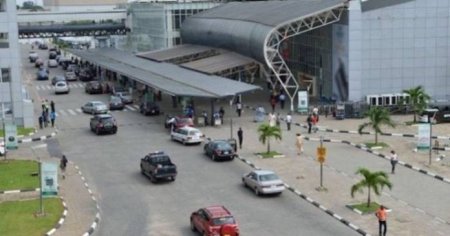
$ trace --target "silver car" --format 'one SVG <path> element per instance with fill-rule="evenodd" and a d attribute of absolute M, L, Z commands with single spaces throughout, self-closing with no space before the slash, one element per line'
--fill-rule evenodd
<path fill-rule="evenodd" d="M 256 195 L 265 194 L 281 194 L 285 190 L 285 186 L 283 182 L 273 171 L 265 170 L 256 170 L 244 175 L 242 178 L 243 184 L 254 191 Z"/>
<path fill-rule="evenodd" d="M 70 89 L 66 81 L 58 81 L 54 86 L 55 95 L 56 94 L 68 94 L 70 91 Z"/>
<path fill-rule="evenodd" d="M 108 113 L 108 107 L 103 102 L 99 101 L 90 101 L 82 106 L 81 109 L 83 112 L 93 114 L 97 114 Z"/>
<path fill-rule="evenodd" d="M 76 81 L 77 79 L 76 75 L 74 71 L 66 71 L 65 74 L 66 80 L 69 81 Z"/>
<path fill-rule="evenodd" d="M 128 104 L 133 103 L 133 99 L 131 95 L 129 93 L 125 92 L 116 92 L 114 95 L 118 97 L 120 97 L 120 98 L 124 104 Z"/>

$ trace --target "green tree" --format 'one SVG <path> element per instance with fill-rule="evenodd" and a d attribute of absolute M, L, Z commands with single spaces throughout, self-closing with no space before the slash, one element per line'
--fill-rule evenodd
<path fill-rule="evenodd" d="M 414 123 L 416 123 L 416 118 L 417 114 L 423 112 L 427 105 L 427 103 L 430 98 L 431 97 L 427 94 L 422 86 L 418 86 L 410 89 L 404 90 L 402 91 L 410 96 L 409 102 L 412 107 L 414 114 Z"/>
<path fill-rule="evenodd" d="M 371 202 L 371 193 L 372 189 L 375 193 L 375 194 L 379 196 L 384 186 L 386 186 L 390 189 L 392 189 L 392 184 L 389 180 L 388 175 L 384 172 L 383 171 L 371 172 L 367 169 L 365 168 L 359 168 L 356 173 L 361 175 L 365 178 L 351 187 L 351 195 L 353 199 L 355 192 L 359 192 L 362 193 L 363 189 L 367 187 L 368 191 L 367 207 L 369 207 Z"/>
<path fill-rule="evenodd" d="M 271 126 L 268 124 L 263 124 L 258 127 L 259 139 L 259 141 L 263 143 L 264 145 L 267 141 L 267 153 L 271 152 L 270 151 L 270 140 L 272 137 L 276 139 L 281 140 L 282 138 L 281 131 L 280 127 L 276 126 Z"/>
<path fill-rule="evenodd" d="M 378 134 L 383 132 L 380 129 L 382 125 L 386 125 L 391 127 L 395 127 L 395 125 L 391 119 L 390 116 L 389 112 L 386 108 L 375 106 L 369 109 L 365 114 L 365 116 L 369 118 L 369 122 L 366 122 L 360 125 L 358 129 L 358 133 L 361 134 L 363 130 L 367 127 L 371 127 L 375 132 L 375 144 L 379 143 L 378 142 Z"/>

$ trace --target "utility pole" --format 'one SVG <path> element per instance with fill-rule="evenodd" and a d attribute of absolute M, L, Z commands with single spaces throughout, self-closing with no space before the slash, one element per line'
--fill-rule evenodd
<path fill-rule="evenodd" d="M 327 148 L 323 147 L 323 136 L 320 136 L 320 145 L 317 149 L 317 158 L 320 164 L 320 186 L 315 190 L 320 191 L 327 191 L 327 190 L 323 185 L 323 163 L 325 162 L 326 156 L 326 149 Z"/>

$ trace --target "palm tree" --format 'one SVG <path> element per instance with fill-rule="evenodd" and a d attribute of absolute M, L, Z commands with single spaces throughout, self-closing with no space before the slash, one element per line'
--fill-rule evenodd
<path fill-rule="evenodd" d="M 409 95 L 410 99 L 410 103 L 413 109 L 414 115 L 414 123 L 416 123 L 416 115 L 419 113 L 423 112 L 427 105 L 427 103 L 430 98 L 430 96 L 425 92 L 423 87 L 422 86 L 418 86 L 410 89 L 404 90 L 403 89 L 403 93 L 405 93 Z"/>
<path fill-rule="evenodd" d="M 372 188 L 376 195 L 380 195 L 382 190 L 384 186 L 386 186 L 390 189 L 392 189 L 393 184 L 389 181 L 388 176 L 385 172 L 380 171 L 374 172 L 370 172 L 368 169 L 364 168 L 359 168 L 356 173 L 357 174 L 361 174 L 365 178 L 351 187 L 351 194 L 352 198 L 354 197 L 354 193 L 358 191 L 362 193 L 363 192 L 363 188 L 367 187 L 368 189 L 368 194 L 367 207 L 369 207 L 371 202 L 371 189 L 372 191 Z"/>
<path fill-rule="evenodd" d="M 375 144 L 379 143 L 378 142 L 378 133 L 382 133 L 381 128 L 380 130 L 381 125 L 387 125 L 391 127 L 395 127 L 395 125 L 392 120 L 391 121 L 390 115 L 388 110 L 382 107 L 374 106 L 369 109 L 365 114 L 365 116 L 369 118 L 369 122 L 364 123 L 359 126 L 358 131 L 359 134 L 362 134 L 363 129 L 367 127 L 371 127 L 375 132 Z"/>
<path fill-rule="evenodd" d="M 273 137 L 276 139 L 281 140 L 282 138 L 281 131 L 280 127 L 276 126 L 271 126 L 268 124 L 263 124 L 258 127 L 259 138 L 259 142 L 260 141 L 264 144 L 265 144 L 267 140 L 267 153 L 271 152 L 270 151 L 270 138 Z"/>

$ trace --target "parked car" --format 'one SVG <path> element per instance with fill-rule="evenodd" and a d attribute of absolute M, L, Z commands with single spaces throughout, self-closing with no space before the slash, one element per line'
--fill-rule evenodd
<path fill-rule="evenodd" d="M 133 99 L 131 95 L 127 92 L 118 92 L 113 95 L 116 96 L 122 99 L 122 102 L 125 104 L 129 104 L 133 103 Z"/>
<path fill-rule="evenodd" d="M 54 86 L 55 95 L 56 94 L 68 94 L 70 91 L 70 89 L 66 81 L 58 81 Z"/>
<path fill-rule="evenodd" d="M 108 108 L 103 102 L 99 101 L 92 101 L 88 102 L 81 107 L 82 111 L 86 113 L 95 114 L 108 113 Z"/>
<path fill-rule="evenodd" d="M 150 153 L 141 159 L 140 168 L 142 174 L 148 176 L 152 182 L 156 182 L 162 179 L 170 179 L 171 181 L 175 181 L 177 174 L 177 168 L 175 164 L 173 164 L 169 156 L 163 152 L 154 152 Z"/>
<path fill-rule="evenodd" d="M 223 160 L 233 160 L 237 155 L 234 149 L 227 140 L 213 140 L 211 141 L 210 141 L 204 145 L 204 153 L 208 156 L 214 161 Z"/>
<path fill-rule="evenodd" d="M 42 59 L 38 58 L 35 60 L 35 67 L 38 68 L 39 68 L 44 65 L 44 61 Z"/>
<path fill-rule="evenodd" d="M 98 135 L 102 133 L 109 133 L 114 134 L 116 133 L 118 129 L 116 121 L 112 115 L 110 114 L 99 114 L 97 115 L 96 115 L 90 119 L 90 129 Z"/>
<path fill-rule="evenodd" d="M 57 67 L 58 66 L 58 62 L 54 59 L 49 59 L 47 65 L 48 63 L 48 67 L 53 68 Z"/>
<path fill-rule="evenodd" d="M 5 147 L 5 143 L 2 141 L 0 141 L 0 156 L 6 155 L 5 154 L 7 151 Z"/>
<path fill-rule="evenodd" d="M 160 113 L 160 109 L 158 105 L 154 102 L 142 102 L 140 106 L 140 113 L 146 115 L 159 115 Z"/>
<path fill-rule="evenodd" d="M 62 81 L 66 82 L 67 81 L 65 77 L 63 76 L 54 76 L 51 81 L 51 84 L 54 85 L 58 82 Z"/>
<path fill-rule="evenodd" d="M 37 53 L 38 52 L 32 51 L 30 51 L 29 54 L 29 59 L 30 63 L 34 63 L 39 57 Z"/>
<path fill-rule="evenodd" d="M 94 75 L 92 74 L 90 70 L 86 69 L 83 69 L 79 70 L 78 76 L 81 82 L 82 81 L 86 81 L 84 82 L 91 81 L 94 79 Z"/>
<path fill-rule="evenodd" d="M 125 88 L 121 86 L 113 86 L 111 90 L 111 94 L 116 95 L 119 93 L 123 92 L 127 92 Z"/>
<path fill-rule="evenodd" d="M 44 43 L 40 43 L 42 44 L 39 44 L 38 48 L 42 50 L 47 50 L 48 49 L 48 45 Z"/>
<path fill-rule="evenodd" d="M 88 83 L 87 83 L 85 87 L 85 92 L 89 94 L 99 94 L 103 93 L 103 88 L 102 84 L 98 81 L 92 81 Z"/>
<path fill-rule="evenodd" d="M 238 224 L 233 216 L 229 210 L 223 206 L 211 206 L 202 208 L 192 213 L 190 217 L 190 227 L 192 231 L 197 232 L 204 236 L 239 236 L 239 228 Z"/>
<path fill-rule="evenodd" d="M 199 144 L 204 141 L 203 140 L 204 136 L 198 129 L 186 126 L 184 127 L 177 128 L 171 131 L 171 140 L 178 141 L 184 144 L 184 145 L 191 144 Z"/>
<path fill-rule="evenodd" d="M 173 128 L 178 128 L 186 126 L 194 127 L 194 123 L 192 118 L 187 117 L 175 116 L 167 115 L 169 116 L 166 116 L 165 124 L 165 128 L 171 128 L 173 125 Z"/>
<path fill-rule="evenodd" d="M 75 72 L 71 71 L 66 71 L 65 74 L 66 80 L 69 81 L 76 81 L 77 79 Z"/>
<path fill-rule="evenodd" d="M 125 105 L 124 104 L 120 98 L 115 96 L 111 96 L 109 103 L 109 110 L 120 110 L 124 109 Z"/>
<path fill-rule="evenodd" d="M 48 80 L 49 78 L 49 74 L 47 70 L 45 69 L 39 69 L 37 73 L 37 80 Z"/>
<path fill-rule="evenodd" d="M 67 70 L 68 65 L 70 64 L 71 60 L 70 58 L 60 57 L 58 61 L 59 65 L 62 66 L 63 69 L 66 70 Z"/>
<path fill-rule="evenodd" d="M 265 194 L 281 194 L 285 190 L 285 186 L 283 182 L 273 171 L 267 170 L 254 170 L 247 174 L 242 177 L 242 181 L 245 187 L 252 189 L 256 195 Z"/>
<path fill-rule="evenodd" d="M 80 69 L 79 69 L 78 65 L 74 64 L 70 61 L 71 62 L 67 65 L 66 70 L 70 71 L 74 71 L 76 75 L 77 74 L 78 75 Z"/>
<path fill-rule="evenodd" d="M 50 51 L 49 54 L 49 59 L 56 59 L 57 55 L 56 51 Z"/>

